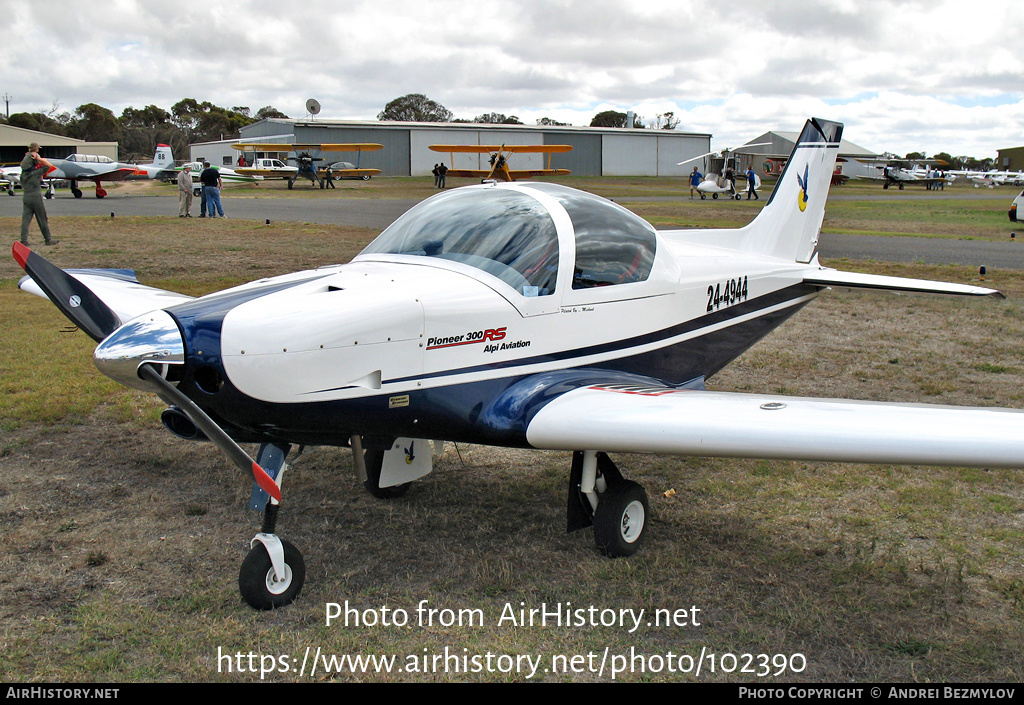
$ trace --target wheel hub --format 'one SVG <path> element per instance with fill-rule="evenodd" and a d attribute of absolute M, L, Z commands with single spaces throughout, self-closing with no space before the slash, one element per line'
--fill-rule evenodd
<path fill-rule="evenodd" d="M 628 504 L 623 512 L 620 527 L 621 536 L 626 542 L 631 543 L 636 542 L 642 533 L 645 521 L 645 513 L 644 508 L 641 502 L 634 500 Z"/>
<path fill-rule="evenodd" d="M 285 592 L 291 584 L 292 580 L 292 572 L 290 567 L 286 564 L 284 570 L 284 577 L 279 577 L 272 566 L 268 571 L 266 577 L 266 588 L 270 594 L 279 595 Z"/>

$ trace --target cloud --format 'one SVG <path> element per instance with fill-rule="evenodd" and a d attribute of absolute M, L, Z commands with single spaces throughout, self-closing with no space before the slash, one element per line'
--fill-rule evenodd
<path fill-rule="evenodd" d="M 4 85 L 14 111 L 50 110 L 55 100 L 63 111 L 94 101 L 119 114 L 126 107 L 169 106 L 186 96 L 226 106 L 273 106 L 294 117 L 303 115 L 305 98 L 315 97 L 324 105 L 323 117 L 373 119 L 389 100 L 407 93 L 424 93 L 465 119 L 490 110 L 519 116 L 526 123 L 544 116 L 583 126 L 601 109 L 636 110 L 648 118 L 671 109 L 682 120 L 681 129 L 713 133 L 716 140 L 745 141 L 769 129 L 797 130 L 810 113 L 845 120 L 871 149 L 931 149 L 988 156 L 1018 140 L 1024 129 L 1021 106 L 1024 58 L 1007 43 L 1006 28 L 1019 24 L 1017 4 L 1004 0 L 984 3 L 984 11 L 969 11 L 953 0 L 808 0 L 804 2 L 680 3 L 645 4 L 624 0 L 524 0 L 514 3 L 482 3 L 475 0 L 352 0 L 342 3 L 307 0 L 287 6 L 266 0 L 190 5 L 114 0 L 101 4 L 50 0 L 46 4 L 8 3 L 5 54 L 16 59 Z"/>

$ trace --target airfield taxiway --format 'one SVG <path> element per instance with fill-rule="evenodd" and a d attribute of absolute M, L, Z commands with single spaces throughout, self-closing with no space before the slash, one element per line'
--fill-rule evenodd
<path fill-rule="evenodd" d="M 887 237 L 823 233 L 818 248 L 822 259 L 870 260 L 906 263 L 919 263 L 1024 270 L 1024 244 L 1009 239 L 1010 226 L 1007 222 L 1007 241 L 961 240 L 891 236 Z M 348 199 L 296 198 L 228 198 L 223 200 L 228 217 L 256 221 L 292 221 L 355 226 L 383 229 L 420 200 L 357 198 Z M 91 198 L 74 199 L 69 193 L 60 193 L 45 204 L 50 217 L 71 216 L 175 216 L 178 207 L 177 196 L 111 194 L 101 201 Z M 20 196 L 0 196 L 0 216 L 20 218 L 22 205 Z M 966 192 L 951 197 L 967 200 L 991 195 Z M 927 194 L 906 194 L 902 198 L 928 198 Z M 842 200 L 852 197 L 834 193 L 829 199 Z M 628 207 L 629 199 L 615 199 Z M 669 200 L 646 197 L 642 200 Z M 857 199 L 871 198 L 858 194 Z M 192 210 L 199 211 L 195 203 Z"/>

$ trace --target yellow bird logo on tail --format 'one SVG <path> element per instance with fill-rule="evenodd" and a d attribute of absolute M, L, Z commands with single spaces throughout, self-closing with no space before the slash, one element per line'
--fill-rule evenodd
<path fill-rule="evenodd" d="M 798 173 L 797 180 L 800 187 L 800 191 L 798 195 L 798 205 L 801 212 L 805 211 L 808 199 L 807 190 L 807 186 L 809 170 L 809 165 L 806 165 L 802 179 Z"/>

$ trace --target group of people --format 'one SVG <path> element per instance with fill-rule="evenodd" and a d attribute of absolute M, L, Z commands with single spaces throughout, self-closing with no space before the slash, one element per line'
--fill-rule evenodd
<path fill-rule="evenodd" d="M 220 192 L 223 184 L 219 171 L 207 161 L 203 163 L 203 170 L 199 177 L 202 189 L 200 218 L 226 217 L 221 203 Z M 192 174 L 187 166 L 182 168 L 178 175 L 177 181 L 179 194 L 179 218 L 192 217 L 190 211 L 193 198 L 194 183 Z"/>
<path fill-rule="evenodd" d="M 448 169 L 444 163 L 435 164 L 432 172 L 434 176 L 435 188 L 445 188 L 446 175 L 448 171 Z"/>
<path fill-rule="evenodd" d="M 748 167 L 745 177 L 747 182 L 747 200 L 753 199 L 759 201 L 759 197 L 756 191 L 757 179 L 756 175 L 752 167 Z M 689 178 L 690 184 L 690 199 L 692 200 L 696 189 L 700 193 L 698 188 L 704 177 L 699 171 L 698 167 L 694 166 Z M 735 190 L 734 173 L 731 168 L 727 168 L 724 175 L 724 179 L 731 184 L 733 192 Z"/>

